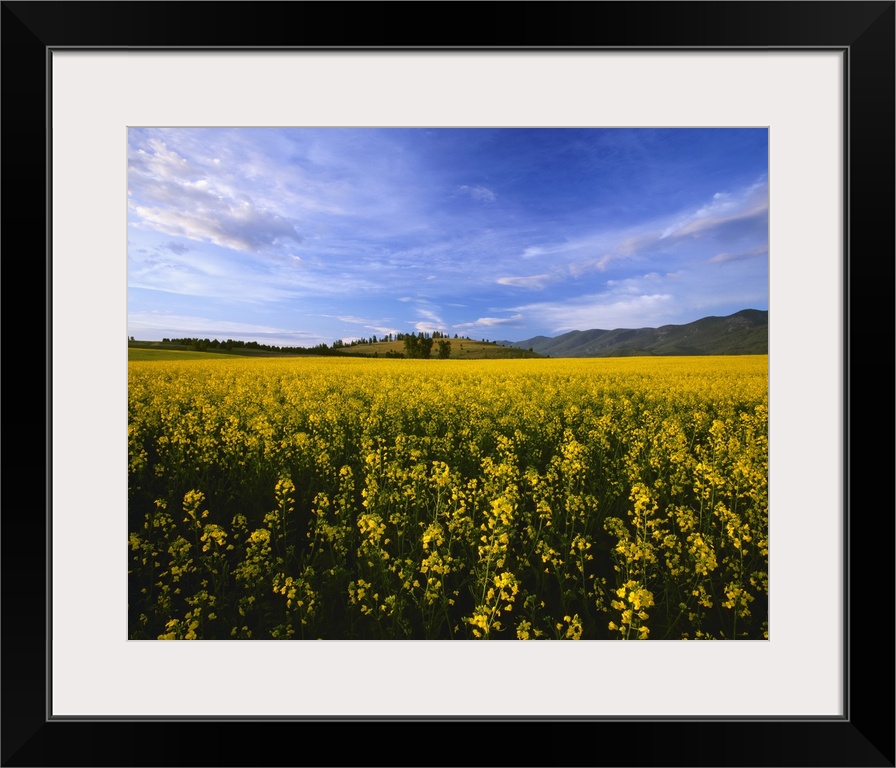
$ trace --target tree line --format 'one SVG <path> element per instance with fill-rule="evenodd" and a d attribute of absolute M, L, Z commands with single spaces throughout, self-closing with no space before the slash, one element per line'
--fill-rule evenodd
<path fill-rule="evenodd" d="M 190 337 L 178 338 L 166 338 L 162 338 L 162 343 L 178 344 L 186 346 L 195 351 L 216 351 L 249 350 L 270 352 L 280 354 L 337 355 L 342 354 L 336 344 L 331 347 L 324 343 L 310 347 L 297 347 L 269 345 L 253 341 L 246 342 L 238 340 L 228 339 L 224 341 L 194 338 Z"/>
<path fill-rule="evenodd" d="M 194 351 L 219 351 L 248 350 L 290 355 L 324 355 L 337 356 L 346 354 L 343 350 L 347 348 L 381 342 L 404 341 L 404 353 L 388 349 L 382 356 L 392 358 L 427 359 L 431 357 L 434 348 L 439 359 L 447 359 L 450 355 L 452 344 L 446 335 L 437 331 L 430 334 L 424 332 L 389 334 L 379 339 L 375 336 L 368 339 L 357 339 L 347 343 L 341 340 L 336 340 L 331 347 L 324 343 L 309 347 L 268 345 L 254 341 L 247 342 L 231 339 L 223 340 L 191 337 L 175 338 L 164 337 L 161 343 L 178 344 L 188 347 Z M 361 355 L 368 357 L 380 357 L 376 351 L 372 354 Z M 129 342 L 134 341 L 134 337 L 129 337 Z"/>

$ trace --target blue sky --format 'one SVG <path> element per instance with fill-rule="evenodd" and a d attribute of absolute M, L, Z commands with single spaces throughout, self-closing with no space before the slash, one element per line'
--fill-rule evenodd
<path fill-rule="evenodd" d="M 766 129 L 290 128 L 135 128 L 129 130 L 128 199 L 128 335 L 147 341 L 170 337 L 228 338 L 286 346 L 305 346 L 416 330 L 516 341 L 575 330 L 655 327 L 768 306 L 768 135 Z"/>

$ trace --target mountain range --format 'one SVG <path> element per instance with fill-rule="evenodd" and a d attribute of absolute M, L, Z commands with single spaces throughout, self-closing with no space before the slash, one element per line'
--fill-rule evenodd
<path fill-rule="evenodd" d="M 501 341 L 495 342 L 502 346 L 531 350 L 538 354 L 553 357 L 681 356 L 768 354 L 768 310 L 746 309 L 725 317 L 710 316 L 684 325 L 666 325 L 656 328 L 572 331 L 555 337 L 538 336 L 518 342 Z"/>

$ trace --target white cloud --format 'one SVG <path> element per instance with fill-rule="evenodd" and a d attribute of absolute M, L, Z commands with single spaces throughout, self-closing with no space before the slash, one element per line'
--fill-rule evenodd
<path fill-rule="evenodd" d="M 287 241 L 300 242 L 299 221 L 281 209 L 281 198 L 268 194 L 263 185 L 244 181 L 236 189 L 231 171 L 198 154 L 192 161 L 168 147 L 167 142 L 151 136 L 141 148 L 131 149 L 129 160 L 129 206 L 133 226 L 198 241 L 213 243 L 233 250 L 255 252 Z M 140 141 L 140 134 L 135 134 L 132 141 Z"/>
<path fill-rule="evenodd" d="M 445 323 L 441 316 L 436 312 L 432 310 L 424 308 L 418 308 L 416 311 L 421 320 L 417 322 L 415 326 L 418 331 L 430 332 L 434 330 L 441 330 L 445 327 Z"/>
<path fill-rule="evenodd" d="M 499 326 L 514 326 L 520 324 L 524 316 L 521 314 L 516 314 L 508 318 L 485 317 L 479 318 L 475 321 L 456 324 L 452 327 L 459 329 L 465 329 L 488 328 Z"/>
<path fill-rule="evenodd" d="M 152 311 L 130 312 L 128 318 L 128 335 L 132 335 L 139 339 L 148 337 L 157 338 L 167 337 L 172 338 L 188 337 L 216 339 L 223 341 L 229 338 L 237 340 L 257 340 L 262 343 L 278 346 L 290 346 L 311 347 L 323 343 L 331 343 L 330 339 L 311 333 L 255 324 L 213 319 L 204 317 Z"/>
<path fill-rule="evenodd" d="M 540 289 L 545 287 L 550 281 L 552 277 L 548 274 L 519 277 L 505 277 L 497 278 L 496 282 L 499 284 L 516 287 L 535 289 Z"/>
<path fill-rule="evenodd" d="M 707 263 L 714 264 L 727 263 L 737 261 L 742 261 L 762 257 L 767 257 L 768 253 L 768 249 L 766 245 L 761 245 L 744 252 L 731 253 L 725 252 L 719 253 L 709 259 Z"/>
<path fill-rule="evenodd" d="M 138 218 L 135 226 L 197 241 L 205 241 L 234 250 L 256 252 L 266 247 L 271 247 L 287 240 L 297 243 L 302 242 L 294 222 L 283 218 L 266 210 L 257 208 L 247 201 L 241 201 L 238 205 L 218 204 L 213 207 L 183 207 L 179 209 L 164 207 L 149 207 L 136 205 L 132 207 Z"/>
<path fill-rule="evenodd" d="M 379 325 L 368 325 L 367 327 L 381 335 L 395 334 L 400 333 L 398 329 L 391 326 Z"/>
<path fill-rule="evenodd" d="M 457 189 L 461 192 L 465 193 L 475 200 L 486 202 L 493 202 L 497 199 L 495 193 L 489 189 L 485 187 L 477 185 L 462 185 Z"/>
<path fill-rule="evenodd" d="M 387 321 L 362 317 L 351 315 L 340 315 L 336 316 L 329 314 L 321 313 L 317 316 L 328 318 L 335 318 L 342 322 L 363 326 L 379 335 L 395 334 L 400 331 L 393 326 L 383 324 Z M 357 339 L 363 337 L 356 336 L 350 337 L 346 336 L 341 340 L 348 341 L 351 339 Z"/>
<path fill-rule="evenodd" d="M 207 332 L 209 328 L 214 327 L 219 331 L 234 332 L 256 332 L 265 333 L 282 332 L 282 329 L 274 328 L 265 326 L 218 320 L 213 320 L 203 317 L 176 314 L 166 312 L 145 311 L 128 313 L 128 328 L 142 330 L 176 328 L 185 332 Z"/>
<path fill-rule="evenodd" d="M 596 294 L 579 297 L 569 301 L 540 303 L 516 307 L 528 315 L 539 318 L 542 324 L 551 328 L 557 333 L 573 330 L 578 330 L 656 327 L 667 323 L 669 318 L 679 309 L 674 297 L 667 293 L 645 293 L 637 295 Z"/>
<path fill-rule="evenodd" d="M 571 276 L 578 277 L 593 271 L 604 272 L 615 258 L 611 255 L 607 254 L 597 258 L 575 262 L 571 262 L 568 266 L 568 270 Z"/>
<path fill-rule="evenodd" d="M 758 182 L 734 194 L 725 192 L 716 193 L 711 201 L 691 214 L 683 216 L 663 230 L 658 239 L 698 236 L 709 230 L 717 229 L 732 223 L 768 214 L 768 191 L 766 182 Z"/>

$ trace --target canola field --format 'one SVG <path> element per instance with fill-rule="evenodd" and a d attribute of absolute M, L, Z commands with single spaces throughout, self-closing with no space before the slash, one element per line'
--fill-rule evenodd
<path fill-rule="evenodd" d="M 322 639 L 326 640 L 527 639 L 768 639 L 768 357 L 729 357 L 497 360 L 387 360 L 323 358 L 149 361 L 129 362 L 128 630 L 130 639 Z"/>

